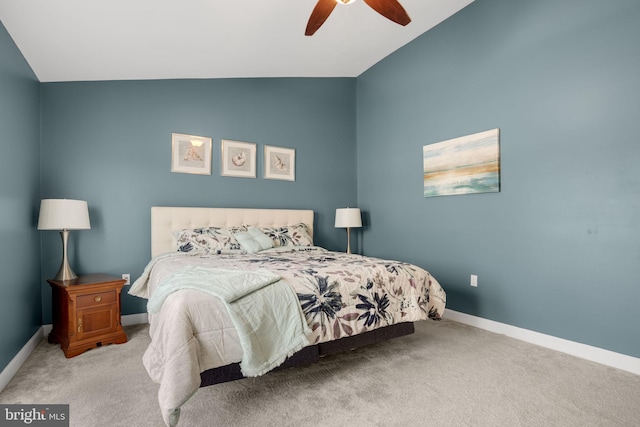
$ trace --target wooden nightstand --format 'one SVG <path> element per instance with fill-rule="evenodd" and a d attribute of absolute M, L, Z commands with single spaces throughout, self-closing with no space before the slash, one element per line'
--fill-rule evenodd
<path fill-rule="evenodd" d="M 53 318 L 53 328 L 48 337 L 49 343 L 59 343 L 67 358 L 76 356 L 91 348 L 114 343 L 119 344 L 127 342 L 127 337 L 120 324 L 120 292 L 126 280 L 104 274 L 81 275 L 73 280 L 61 281 L 52 279 L 48 280 L 52 288 Z"/>

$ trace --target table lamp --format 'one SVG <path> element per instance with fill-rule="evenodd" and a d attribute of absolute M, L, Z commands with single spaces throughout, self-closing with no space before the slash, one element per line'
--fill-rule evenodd
<path fill-rule="evenodd" d="M 362 227 L 361 213 L 359 208 L 340 208 L 336 209 L 335 222 L 335 228 L 347 228 L 348 243 L 347 248 L 347 253 L 351 254 L 350 239 L 350 228 Z"/>
<path fill-rule="evenodd" d="M 41 201 L 38 225 L 37 230 L 59 230 L 61 235 L 63 247 L 63 256 L 61 265 L 59 270 L 55 277 L 55 280 L 71 280 L 77 278 L 77 276 L 70 267 L 68 262 L 67 247 L 69 232 L 70 230 L 91 229 L 88 210 L 88 206 L 86 201 L 66 199 L 43 199 Z"/>

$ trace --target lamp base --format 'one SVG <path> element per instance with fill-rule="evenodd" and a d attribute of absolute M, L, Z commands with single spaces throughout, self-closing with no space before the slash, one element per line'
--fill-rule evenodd
<path fill-rule="evenodd" d="M 69 265 L 68 261 L 67 252 L 67 246 L 69 231 L 65 229 L 60 232 L 61 237 L 63 245 L 63 257 L 62 262 L 60 268 L 55 277 L 55 280 L 63 281 L 68 280 L 72 280 L 78 277 L 73 271 Z"/>
<path fill-rule="evenodd" d="M 59 271 L 58 272 L 55 277 L 55 280 L 61 281 L 72 280 L 77 278 L 78 276 L 72 271 L 68 265 L 66 266 L 61 266 Z"/>

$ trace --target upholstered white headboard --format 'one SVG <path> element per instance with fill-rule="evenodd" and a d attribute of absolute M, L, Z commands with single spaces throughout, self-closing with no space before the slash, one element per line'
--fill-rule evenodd
<path fill-rule="evenodd" d="M 215 226 L 217 227 L 230 226 L 251 225 L 259 227 L 288 226 L 305 223 L 313 237 L 313 226 L 314 214 L 313 210 L 258 209 L 226 208 L 182 207 L 151 207 L 151 247 L 152 257 L 177 250 L 173 232 L 180 230 Z"/>

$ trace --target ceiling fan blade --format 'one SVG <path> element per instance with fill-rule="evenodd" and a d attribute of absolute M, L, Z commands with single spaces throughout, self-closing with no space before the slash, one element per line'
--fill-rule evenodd
<path fill-rule="evenodd" d="M 404 26 L 405 26 L 411 22 L 411 20 L 404 8 L 397 0 L 365 0 L 363 1 L 380 14 L 392 21 Z"/>
<path fill-rule="evenodd" d="M 319 0 L 313 10 L 308 22 L 305 33 L 306 36 L 310 36 L 314 34 L 323 24 L 329 16 L 337 4 L 336 0 Z"/>

